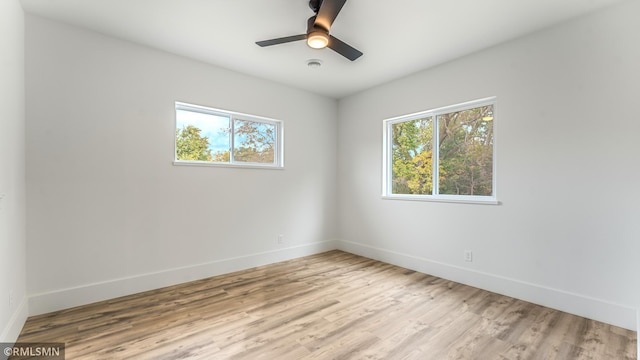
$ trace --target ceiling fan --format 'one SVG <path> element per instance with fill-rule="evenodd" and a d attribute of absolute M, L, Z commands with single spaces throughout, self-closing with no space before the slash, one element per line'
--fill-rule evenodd
<path fill-rule="evenodd" d="M 363 55 L 363 53 L 333 36 L 329 34 L 330 27 L 347 0 L 309 0 L 309 7 L 314 11 L 315 15 L 309 18 L 307 22 L 307 30 L 306 34 L 296 35 L 255 42 L 258 46 L 264 47 L 296 41 L 303 40 L 307 41 L 308 46 L 315 49 L 321 49 L 327 47 L 331 49 L 350 60 L 353 61 Z"/>

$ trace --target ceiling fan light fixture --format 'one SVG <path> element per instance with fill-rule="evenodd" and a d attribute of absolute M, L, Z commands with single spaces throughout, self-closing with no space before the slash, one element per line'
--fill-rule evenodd
<path fill-rule="evenodd" d="M 321 49 L 327 47 L 329 40 L 328 34 L 325 33 L 320 31 L 314 31 L 310 33 L 309 32 L 307 39 L 307 43 L 309 47 L 316 49 Z"/>

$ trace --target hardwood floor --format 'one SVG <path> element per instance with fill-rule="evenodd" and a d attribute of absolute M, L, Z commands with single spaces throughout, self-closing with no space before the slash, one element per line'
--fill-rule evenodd
<path fill-rule="evenodd" d="M 504 360 L 529 359 L 563 360 L 572 359 L 615 360 L 636 359 L 637 332 L 630 331 L 369 259 L 338 251 L 325 253 L 169 287 L 29 318 L 19 338 L 19 342 L 66 342 L 66 359 L 384 359 L 500 359 Z"/>

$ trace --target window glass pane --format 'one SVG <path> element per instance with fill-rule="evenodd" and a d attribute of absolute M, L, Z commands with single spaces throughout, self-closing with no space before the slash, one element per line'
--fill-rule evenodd
<path fill-rule="evenodd" d="M 275 161 L 275 149 L 277 133 L 275 124 L 243 120 L 234 120 L 234 162 L 264 163 L 269 163 L 273 164 Z"/>
<path fill-rule="evenodd" d="M 439 130 L 439 194 L 454 195 L 492 196 L 493 148 L 493 106 L 489 105 L 462 111 L 454 112 L 438 116 Z"/>
<path fill-rule="evenodd" d="M 213 162 L 229 162 L 230 142 L 229 130 L 230 128 L 230 118 L 225 116 L 209 114 L 199 112 L 176 109 L 176 160 L 206 161 Z"/>
<path fill-rule="evenodd" d="M 432 143 L 433 133 L 433 119 L 430 117 L 392 124 L 392 194 L 411 194 L 432 195 L 432 190 L 433 156 L 432 157 L 433 147 Z"/>

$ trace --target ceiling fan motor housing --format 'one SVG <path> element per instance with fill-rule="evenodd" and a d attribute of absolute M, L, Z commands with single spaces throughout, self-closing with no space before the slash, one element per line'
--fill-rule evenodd
<path fill-rule="evenodd" d="M 327 34 L 329 33 L 329 29 L 325 29 L 324 27 L 319 24 L 316 23 L 316 16 L 313 16 L 308 19 L 307 26 L 307 34 L 309 34 L 313 32 L 317 32 L 317 31 L 326 33 Z"/>

